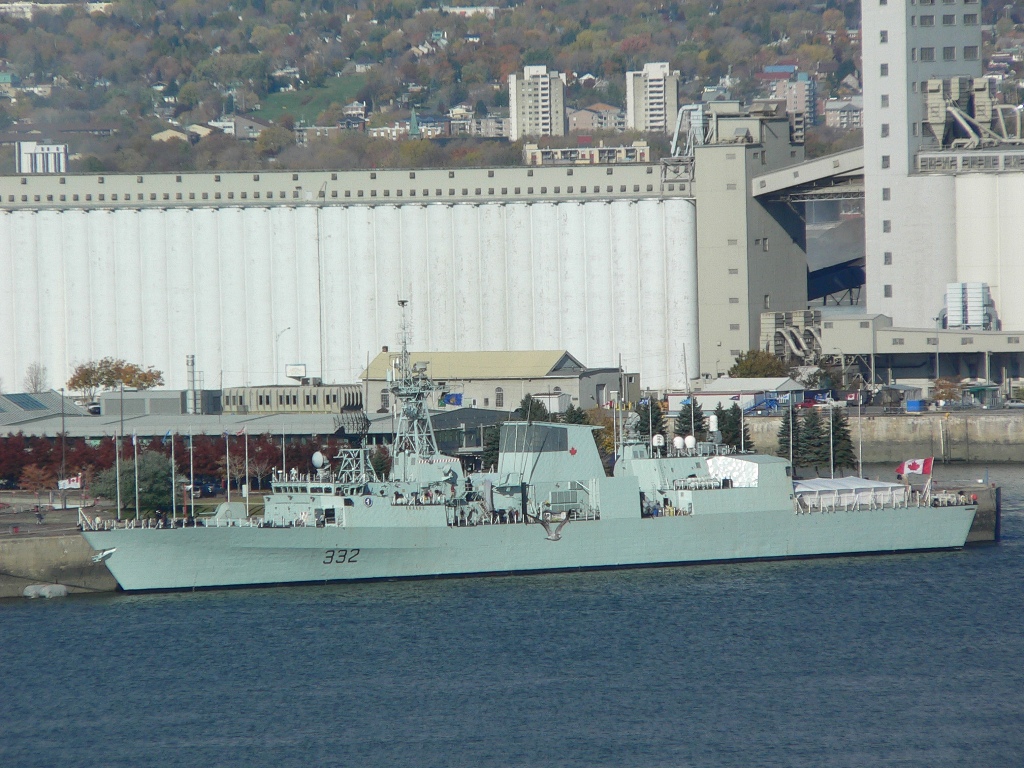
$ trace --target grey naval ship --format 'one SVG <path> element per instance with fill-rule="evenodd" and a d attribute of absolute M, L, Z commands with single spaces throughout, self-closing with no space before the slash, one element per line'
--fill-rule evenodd
<path fill-rule="evenodd" d="M 154 528 L 96 524 L 84 528 L 84 537 L 124 590 L 165 590 L 627 567 L 958 548 L 963 547 L 977 509 L 959 499 L 914 492 L 902 485 L 848 477 L 807 491 L 793 481 L 790 463 L 778 457 L 731 452 L 726 446 L 685 441 L 666 448 L 627 438 L 618 447 L 612 476 L 607 476 L 590 426 L 555 423 L 508 422 L 501 426 L 498 463 L 494 471 L 465 475 L 458 460 L 438 452 L 427 405 L 439 388 L 426 376 L 424 364 L 411 365 L 405 339 L 389 373 L 389 387 L 400 407 L 391 476 L 376 477 L 364 449 L 344 449 L 330 462 L 316 453 L 309 474 L 277 472 L 261 518 L 234 518 L 223 512 L 189 527 Z"/>

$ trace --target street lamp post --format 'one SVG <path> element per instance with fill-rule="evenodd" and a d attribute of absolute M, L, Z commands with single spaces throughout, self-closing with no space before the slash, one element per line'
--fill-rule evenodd
<path fill-rule="evenodd" d="M 279 378 L 278 356 L 279 342 L 282 335 L 290 329 L 290 326 L 281 330 L 275 335 L 273 355 L 274 359 L 274 384 L 277 385 Z"/>

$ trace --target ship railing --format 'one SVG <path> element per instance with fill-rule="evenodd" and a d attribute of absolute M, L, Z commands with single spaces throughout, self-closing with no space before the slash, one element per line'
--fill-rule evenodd
<path fill-rule="evenodd" d="M 100 529 L 101 517 L 97 515 L 94 519 L 85 514 L 82 508 L 79 508 L 78 513 L 78 522 L 80 530 L 88 530 L 95 531 Z"/>
<path fill-rule="evenodd" d="M 692 503 L 686 503 L 674 504 L 670 502 L 669 504 L 648 503 L 641 510 L 641 518 L 647 519 L 661 517 L 687 517 L 693 515 L 693 507 Z"/>
<path fill-rule="evenodd" d="M 823 491 L 809 491 L 794 495 L 794 509 L 797 514 L 827 513 L 884 509 L 895 509 L 933 505 L 921 493 L 907 494 L 901 489 L 889 489 L 882 491 L 859 492 Z"/>
<path fill-rule="evenodd" d="M 480 502 L 469 502 L 446 506 L 446 519 L 448 527 L 471 527 L 491 525 L 501 525 L 518 524 L 523 522 L 523 516 L 519 509 L 486 510 Z"/>
<path fill-rule="evenodd" d="M 694 477 L 674 479 L 671 490 L 704 490 L 721 489 L 723 484 L 720 479 L 708 476 L 694 476 Z"/>

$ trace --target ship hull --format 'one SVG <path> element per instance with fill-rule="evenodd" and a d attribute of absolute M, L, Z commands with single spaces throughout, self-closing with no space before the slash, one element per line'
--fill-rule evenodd
<path fill-rule="evenodd" d="M 107 566 L 124 591 L 175 590 L 221 587 L 391 579 L 629 567 L 962 548 L 974 517 L 975 507 L 915 507 L 800 514 L 787 509 L 651 518 L 615 518 L 592 521 L 574 521 L 564 527 L 559 541 L 550 541 L 541 525 L 413 526 L 342 526 L 281 528 L 213 527 L 88 531 L 83 534 L 92 548 L 107 552 Z"/>

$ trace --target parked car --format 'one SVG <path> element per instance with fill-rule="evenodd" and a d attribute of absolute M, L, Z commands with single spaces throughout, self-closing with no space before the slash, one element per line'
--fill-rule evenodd
<path fill-rule="evenodd" d="M 1020 409 L 1024 409 L 1024 400 L 1016 399 L 1010 399 L 1004 402 L 1005 408 Z"/>
<path fill-rule="evenodd" d="M 813 408 L 816 404 L 815 400 L 809 399 L 796 404 L 795 407 L 799 409 L 806 409 Z"/>

